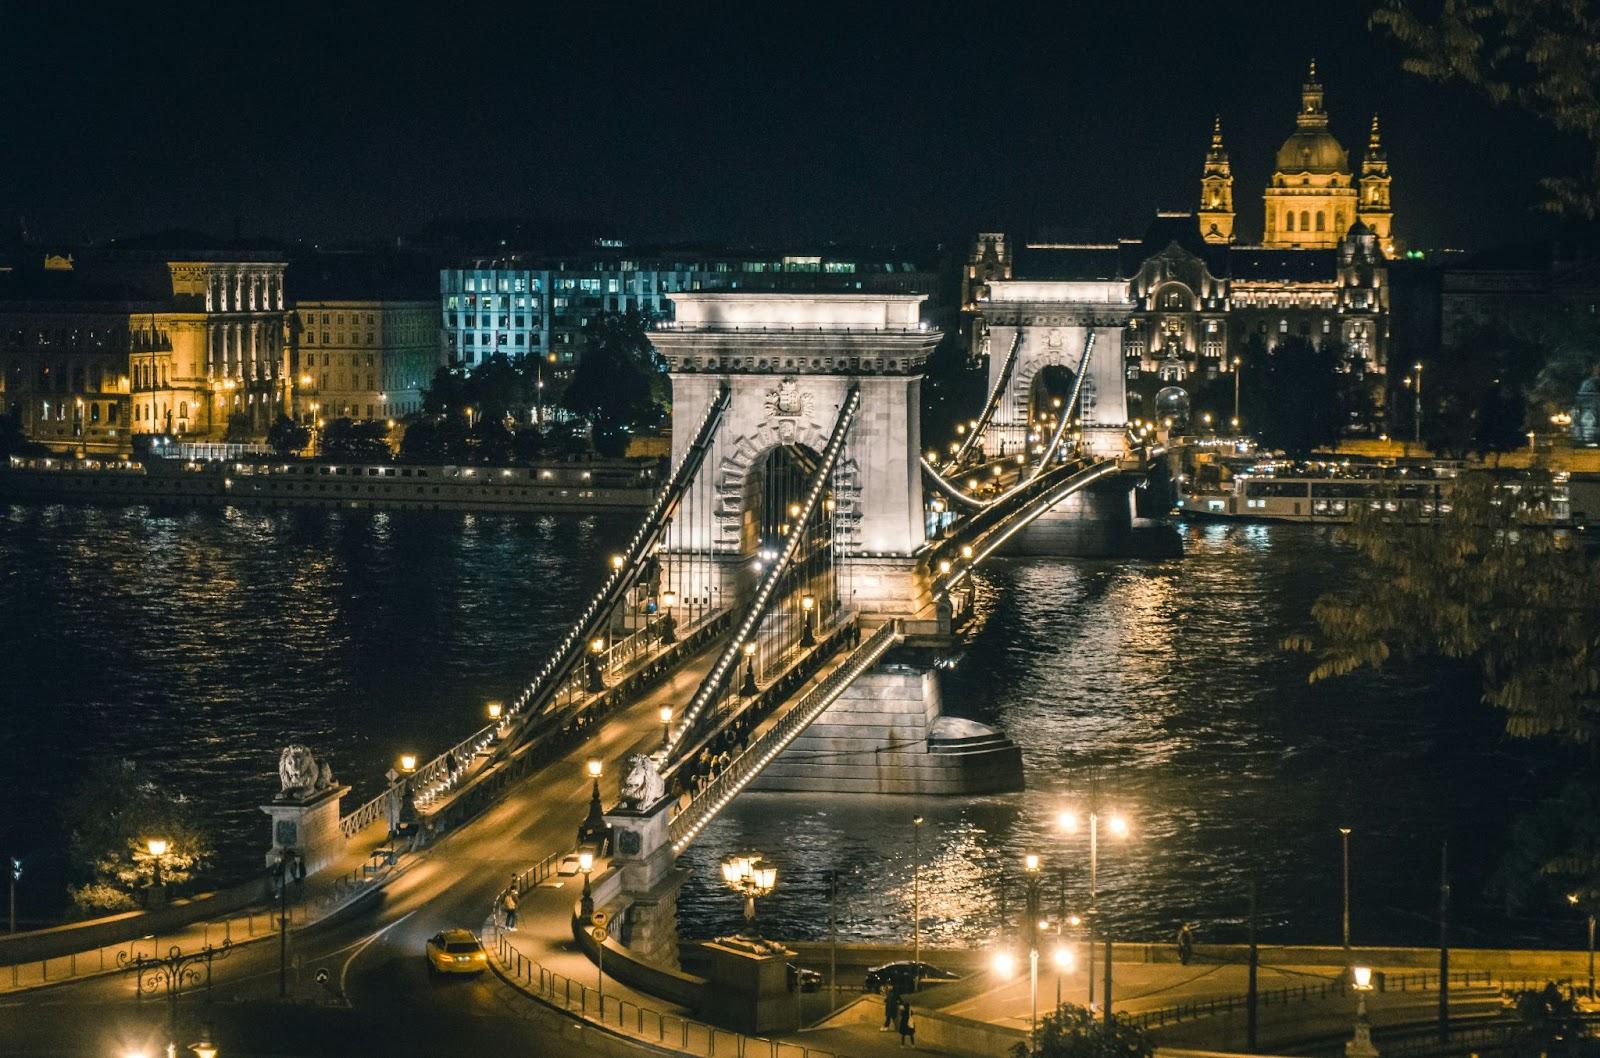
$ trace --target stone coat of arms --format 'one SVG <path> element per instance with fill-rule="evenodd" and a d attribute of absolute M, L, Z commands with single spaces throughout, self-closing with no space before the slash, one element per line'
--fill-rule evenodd
<path fill-rule="evenodd" d="M 811 419 L 816 398 L 813 393 L 800 389 L 796 380 L 791 377 L 780 380 L 776 389 L 766 392 L 765 407 L 769 419 L 773 422 L 781 440 L 786 444 L 793 443 L 797 434 L 797 418 Z"/>

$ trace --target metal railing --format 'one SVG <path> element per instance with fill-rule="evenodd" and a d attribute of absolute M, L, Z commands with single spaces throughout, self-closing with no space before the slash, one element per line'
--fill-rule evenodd
<path fill-rule="evenodd" d="M 701 830 L 783 750 L 821 714 L 856 679 L 902 638 L 897 620 L 890 620 L 864 641 L 819 684 L 799 700 L 766 732 L 758 738 L 709 783 L 704 786 L 669 822 L 669 835 L 675 853 L 681 853 Z"/>

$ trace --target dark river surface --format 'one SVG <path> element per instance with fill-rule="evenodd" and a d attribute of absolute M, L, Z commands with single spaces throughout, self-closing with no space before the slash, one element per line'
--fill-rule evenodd
<path fill-rule="evenodd" d="M 979 944 L 998 928 L 1002 878 L 1018 908 L 1022 855 L 1036 851 L 1045 862 L 1045 907 L 1087 902 L 1088 842 L 1055 829 L 1061 808 L 1097 804 L 1129 818 L 1130 837 L 1101 841 L 1098 902 L 1118 937 L 1169 941 L 1179 921 L 1195 921 L 1201 940 L 1241 937 L 1250 875 L 1257 875 L 1264 938 L 1338 943 L 1340 826 L 1352 826 L 1353 934 L 1356 943 L 1432 941 L 1440 841 L 1451 841 L 1457 943 L 1572 942 L 1577 927 L 1560 916 L 1508 919 L 1486 889 L 1513 818 L 1553 781 L 1550 750 L 1507 740 L 1467 679 L 1451 668 L 1422 664 L 1308 687 L 1308 660 L 1279 650 L 1282 635 L 1308 624 L 1309 605 L 1352 567 L 1328 530 L 1301 526 L 1185 526 L 1186 558 L 1161 563 L 1032 559 L 994 563 L 979 586 L 981 619 L 958 667 L 943 674 L 947 710 L 1001 726 L 1023 749 L 1028 791 L 966 800 L 745 794 L 706 831 L 682 862 L 694 870 L 679 899 L 682 933 L 706 937 L 738 923 L 739 900 L 722 888 L 715 865 L 728 853 L 759 853 L 779 866 L 778 892 L 761 903 L 762 928 L 778 937 L 826 937 L 826 871 L 844 871 L 837 917 L 843 938 L 899 939 L 910 934 L 914 816 L 920 816 L 925 941 Z M 145 507 L 0 506 L 1 852 L 21 852 L 30 864 L 20 900 L 25 919 L 58 913 L 62 900 L 62 802 L 91 758 L 134 758 L 176 795 L 198 798 L 218 841 L 218 877 L 237 877 L 258 865 L 269 834 L 258 805 L 275 791 L 278 748 L 302 740 L 354 787 L 347 809 L 371 795 L 400 751 L 430 756 L 479 724 L 487 699 L 509 697 L 542 662 L 547 647 L 603 577 L 605 557 L 628 536 L 633 519 L 352 511 L 153 510 Z"/>

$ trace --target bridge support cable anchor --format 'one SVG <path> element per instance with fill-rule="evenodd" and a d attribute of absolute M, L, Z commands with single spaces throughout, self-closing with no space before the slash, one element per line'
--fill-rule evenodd
<path fill-rule="evenodd" d="M 830 484 L 851 426 L 861 406 L 860 387 L 853 384 L 847 392 L 823 452 L 808 480 L 803 501 L 791 515 L 790 526 L 776 557 L 764 572 L 752 598 L 728 642 L 684 711 L 680 724 L 669 743 L 666 758 L 669 765 L 676 763 L 674 758 L 726 681 L 772 603 L 777 589 L 788 575 L 801 542 L 805 536 L 814 514 Z"/>

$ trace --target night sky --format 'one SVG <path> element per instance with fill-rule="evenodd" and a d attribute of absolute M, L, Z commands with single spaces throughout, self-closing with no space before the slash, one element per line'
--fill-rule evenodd
<path fill-rule="evenodd" d="M 85 4 L 5 1 L 0 10 L 0 216 L 24 215 L 38 236 L 90 240 L 173 227 L 323 241 L 396 235 L 441 215 L 542 217 L 639 239 L 771 242 L 960 237 L 994 225 L 1017 233 L 1049 226 L 1088 239 L 1140 233 L 1156 208 L 1193 208 L 1212 115 L 1220 111 L 1234 165 L 1241 234 L 1259 237 L 1262 189 L 1276 148 L 1291 130 L 1306 59 L 1317 58 L 1335 131 L 1357 165 L 1371 112 L 1381 112 L 1395 181 L 1396 232 L 1412 246 L 1483 246 L 1532 234 L 1537 177 L 1560 167 L 1561 146 L 1526 119 L 1400 72 L 1398 49 L 1366 28 L 1369 5 L 1348 0 L 1208 3 L 722 4 L 479 3 L 463 4 Z"/>

